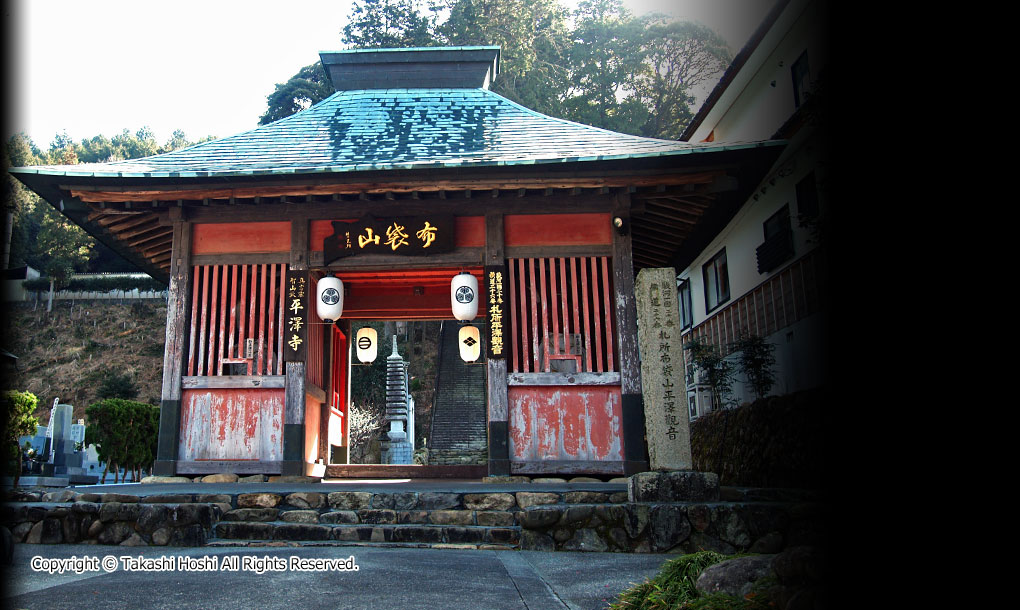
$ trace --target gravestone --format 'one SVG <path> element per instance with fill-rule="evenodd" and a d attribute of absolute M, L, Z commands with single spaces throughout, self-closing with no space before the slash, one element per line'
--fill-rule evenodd
<path fill-rule="evenodd" d="M 55 399 L 51 412 L 49 428 L 50 444 L 49 463 L 54 477 L 68 479 L 69 483 L 95 483 L 97 479 L 87 473 L 86 469 L 82 467 L 84 454 L 75 449 L 76 442 L 82 442 L 75 437 L 78 436 L 84 440 L 84 424 L 72 425 L 73 406 L 66 404 L 59 404 L 59 399 Z"/>
<path fill-rule="evenodd" d="M 644 406 L 645 426 L 651 471 L 692 470 L 693 465 L 690 442 L 689 414 L 686 405 L 686 388 L 679 313 L 676 289 L 676 274 L 673 268 L 646 268 L 639 271 L 635 283 L 642 390 Z"/>
<path fill-rule="evenodd" d="M 58 404 L 59 399 L 57 397 L 51 410 L 48 435 L 51 439 L 49 462 L 54 465 L 55 471 L 59 467 L 66 467 L 67 462 L 66 455 L 74 452 L 74 443 L 70 438 L 73 406 L 64 404 Z"/>

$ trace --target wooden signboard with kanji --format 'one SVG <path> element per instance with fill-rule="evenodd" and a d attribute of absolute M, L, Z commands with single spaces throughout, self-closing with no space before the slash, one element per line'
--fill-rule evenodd
<path fill-rule="evenodd" d="M 332 222 L 334 233 L 324 239 L 324 263 L 328 265 L 338 259 L 358 254 L 395 254 L 409 256 L 422 256 L 453 251 L 455 247 L 454 232 L 455 223 L 453 216 L 438 216 L 377 217 L 367 216 L 354 223 L 338 221 Z"/>
<path fill-rule="evenodd" d="M 487 313 L 488 344 L 487 355 L 489 359 L 505 359 L 508 345 L 504 343 L 504 336 L 509 336 L 509 330 L 506 315 L 507 308 L 504 299 L 509 299 L 506 281 L 507 275 L 505 265 L 485 266 L 485 284 L 488 296 L 487 303 L 488 308 Z"/>
<path fill-rule="evenodd" d="M 302 362 L 306 361 L 307 345 L 307 326 L 310 321 L 308 298 L 310 286 L 308 270 L 287 270 L 286 275 L 286 293 L 284 301 L 284 326 L 283 330 L 284 338 L 284 362 Z"/>

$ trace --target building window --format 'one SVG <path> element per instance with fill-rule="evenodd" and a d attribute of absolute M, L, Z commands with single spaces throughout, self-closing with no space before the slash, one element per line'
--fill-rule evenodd
<path fill-rule="evenodd" d="M 790 222 L 789 206 L 785 205 L 763 224 L 765 242 L 756 249 L 758 273 L 766 273 L 775 269 L 784 262 L 792 258 L 794 253 L 792 228 Z"/>
<path fill-rule="evenodd" d="M 703 267 L 703 274 L 705 289 L 706 310 L 710 312 L 730 299 L 726 253 L 724 248 L 708 262 Z"/>
<path fill-rule="evenodd" d="M 810 88 L 809 81 L 810 76 L 808 62 L 807 51 L 804 51 L 791 67 L 795 102 L 795 107 L 799 108 L 805 100 Z"/>
<path fill-rule="evenodd" d="M 819 212 L 818 195 L 814 173 L 812 172 L 796 184 L 796 193 L 798 216 L 799 220 L 802 222 L 817 218 Z"/>
<path fill-rule="evenodd" d="M 790 232 L 790 224 L 789 205 L 784 205 L 779 211 L 763 223 L 765 241 L 768 241 Z"/>
<path fill-rule="evenodd" d="M 680 281 L 678 288 L 678 303 L 682 329 L 692 328 L 693 322 L 691 292 L 690 281 L 686 279 Z"/>

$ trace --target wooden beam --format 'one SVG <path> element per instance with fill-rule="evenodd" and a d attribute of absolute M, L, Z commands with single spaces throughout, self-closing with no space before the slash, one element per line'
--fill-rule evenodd
<path fill-rule="evenodd" d="M 170 253 L 170 246 L 172 243 L 172 235 L 169 238 L 152 246 L 143 250 L 142 255 L 148 258 L 156 254 L 165 253 Z"/>
<path fill-rule="evenodd" d="M 505 249 L 504 220 L 502 211 L 492 210 L 488 210 L 485 215 L 486 231 L 485 260 L 485 265 L 503 265 L 505 261 Z"/>
<path fill-rule="evenodd" d="M 621 373 L 615 372 L 589 373 L 585 372 L 573 373 L 539 372 L 541 373 L 512 373 L 507 376 L 507 385 L 536 386 L 570 386 L 604 385 L 619 386 L 621 382 Z"/>
<path fill-rule="evenodd" d="M 157 447 L 157 464 L 160 472 L 173 475 L 178 455 L 182 379 L 185 355 L 185 338 L 189 325 L 191 270 L 189 257 L 191 242 L 191 228 L 190 223 L 179 221 L 174 223 L 165 335 L 160 417 Z"/>
<path fill-rule="evenodd" d="M 710 184 L 722 171 L 685 173 L 604 175 L 568 174 L 557 176 L 514 177 L 498 176 L 469 179 L 444 179 L 420 181 L 378 182 L 258 186 L 219 188 L 199 185 L 185 188 L 175 184 L 142 189 L 99 187 L 95 189 L 79 185 L 66 186 L 72 195 L 85 202 L 150 202 L 154 199 L 219 199 L 265 197 L 276 197 L 365 193 L 370 194 L 455 191 L 504 189 L 545 189 L 549 195 L 555 187 L 561 189 L 642 186 L 662 187 L 689 184 Z"/>
<path fill-rule="evenodd" d="M 600 474 L 605 475 L 624 474 L 624 462 L 618 461 L 579 461 L 557 460 L 543 460 L 541 461 L 511 461 L 510 466 L 511 474 Z"/>
<path fill-rule="evenodd" d="M 129 214 L 104 214 L 95 221 L 98 225 L 105 227 L 109 230 L 118 229 L 127 229 L 149 220 L 153 214 L 146 212 L 133 212 Z"/>
<path fill-rule="evenodd" d="M 612 247 L 608 245 L 584 245 L 580 246 L 509 246 L 505 248 L 507 258 L 548 258 L 594 256 L 607 256 L 612 254 Z"/>
<path fill-rule="evenodd" d="M 132 248 L 137 248 L 143 244 L 172 235 L 172 231 L 159 231 L 155 233 L 151 231 L 142 234 L 145 236 L 125 243 Z M 160 229 L 165 229 L 161 225 Z"/>
<path fill-rule="evenodd" d="M 335 220 L 343 218 L 356 218 L 369 214 L 379 216 L 392 215 L 396 216 L 446 214 L 463 216 L 480 214 L 481 210 L 469 212 L 462 201 L 454 199 L 419 199 L 390 202 L 369 200 L 346 202 L 341 207 L 331 202 L 292 205 L 268 204 L 243 208 L 231 208 L 217 206 L 189 209 L 188 220 L 203 223 L 277 221 L 283 218 L 295 219 L 301 217 L 311 220 Z M 582 194 L 572 199 L 565 196 L 549 198 L 532 195 L 521 198 L 500 196 L 499 209 L 505 214 L 538 214 L 608 212 L 613 206 L 613 195 Z"/>
<path fill-rule="evenodd" d="M 383 269 L 391 269 L 397 266 L 405 267 L 416 266 L 446 266 L 477 265 L 482 264 L 484 256 L 484 248 L 480 247 L 459 248 L 453 252 L 423 257 L 412 257 L 388 254 L 379 254 L 352 256 L 340 259 L 331 263 L 329 267 L 336 270 L 351 269 L 362 269 L 366 270 Z M 322 250 L 309 253 L 309 266 L 315 268 L 324 266 Z"/>
<path fill-rule="evenodd" d="M 647 447 L 644 437 L 645 428 L 637 331 L 637 315 L 632 244 L 632 231 L 622 235 L 614 230 L 612 265 L 614 296 L 614 308 L 621 380 L 621 422 L 626 474 L 632 474 L 647 468 Z M 614 214 L 629 222 L 631 213 L 631 195 L 621 192 Z"/>
<path fill-rule="evenodd" d="M 487 417 L 489 468 L 489 474 L 495 476 L 509 475 L 509 445 L 507 363 L 507 358 L 487 359 Z M 505 242 L 504 219 L 502 211 L 494 210 L 487 210 L 485 215 L 486 229 L 486 240 L 484 260 L 485 265 L 505 267 Z M 510 325 L 505 325 L 505 329 L 511 329 Z"/>
<path fill-rule="evenodd" d="M 187 389 L 229 389 L 234 388 L 245 389 L 272 388 L 279 389 L 285 387 L 285 377 L 281 375 L 223 375 L 221 376 L 184 376 L 182 380 L 182 388 Z"/>
<path fill-rule="evenodd" d="M 291 250 L 290 265 L 291 269 L 300 270 L 306 270 L 308 266 L 309 242 L 309 221 L 303 218 L 297 219 L 291 221 Z"/>
<path fill-rule="evenodd" d="M 266 474 L 270 475 L 282 473 L 282 462 L 278 461 L 256 460 L 200 460 L 196 461 L 182 461 L 177 463 L 176 473 L 185 475 L 212 474 L 226 472 L 241 474 Z"/>

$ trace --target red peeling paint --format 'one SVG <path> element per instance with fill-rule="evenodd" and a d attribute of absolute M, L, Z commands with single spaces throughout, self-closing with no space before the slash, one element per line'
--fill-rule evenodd
<path fill-rule="evenodd" d="M 282 427 L 284 399 L 284 389 L 194 389 L 183 391 L 181 435 L 179 454 L 181 460 L 239 460 L 248 459 L 274 461 L 282 459 L 282 444 L 278 433 Z"/>
<path fill-rule="evenodd" d="M 511 456 L 514 461 L 558 460 L 563 461 L 618 461 L 623 459 L 621 427 L 621 392 L 619 386 L 546 386 L 538 387 L 516 386 L 508 389 Z"/>

